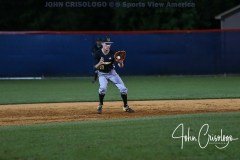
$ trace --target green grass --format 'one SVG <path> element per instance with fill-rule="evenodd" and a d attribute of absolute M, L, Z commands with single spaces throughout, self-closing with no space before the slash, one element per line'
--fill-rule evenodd
<path fill-rule="evenodd" d="M 143 100 L 166 99 L 191 99 L 214 98 L 240 98 L 240 76 L 230 76 L 226 77 L 222 76 L 161 76 L 163 77 L 155 76 L 140 76 L 138 77 L 122 77 L 122 78 L 129 90 L 129 100 Z M 62 78 L 57 79 L 33 80 L 0 80 L 0 104 L 23 103 L 55 102 L 84 101 L 98 101 L 98 83 L 93 84 L 90 82 L 92 78 Z M 106 101 L 120 100 L 119 92 L 113 84 L 110 84 L 106 96 Z"/>
<path fill-rule="evenodd" d="M 90 159 L 103 160 L 112 159 L 117 160 L 140 159 L 165 159 L 163 160 L 172 159 L 234 159 L 232 160 L 240 159 L 240 140 L 232 142 L 226 148 L 222 150 L 217 149 L 214 145 L 208 145 L 205 149 L 201 149 L 196 142 L 192 142 L 184 143 L 184 149 L 180 149 L 181 142 L 171 138 L 171 134 L 178 124 L 183 123 L 185 126 L 185 132 L 187 132 L 187 127 L 191 127 L 190 134 L 197 136 L 200 128 L 205 123 L 209 124 L 209 134 L 220 134 L 220 130 L 223 129 L 223 134 L 227 135 L 231 135 L 236 138 L 240 138 L 240 112 L 235 113 L 222 113 L 183 115 L 166 116 L 132 119 L 124 119 L 105 121 L 91 121 L 83 122 L 61 123 L 27 126 L 14 126 L 0 127 L 0 159 L 42 160 L 49 159 L 54 159 L 58 160 L 63 159 L 69 160 L 76 159 L 76 160 L 83 159 L 92 160 Z"/>

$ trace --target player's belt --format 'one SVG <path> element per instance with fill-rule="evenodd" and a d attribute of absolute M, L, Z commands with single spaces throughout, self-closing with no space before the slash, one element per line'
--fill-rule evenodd
<path fill-rule="evenodd" d="M 110 73 L 111 71 L 112 70 L 108 71 L 99 70 L 99 72 L 106 73 Z"/>
<path fill-rule="evenodd" d="M 98 72 L 106 74 L 107 73 L 111 73 L 113 69 L 114 71 L 114 68 L 113 68 L 111 69 L 106 71 L 102 70 L 98 70 Z"/>
<path fill-rule="evenodd" d="M 103 64 L 107 65 L 111 63 L 112 62 L 103 62 Z"/>

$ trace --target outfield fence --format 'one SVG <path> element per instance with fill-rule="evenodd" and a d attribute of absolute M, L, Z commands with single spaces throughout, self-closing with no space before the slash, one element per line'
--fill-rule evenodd
<path fill-rule="evenodd" d="M 106 31 L 66 32 L 44 31 L 14 32 L 0 32 L 0 77 L 27 77 L 82 76 L 88 76 L 93 74 L 93 59 L 91 54 L 91 50 L 97 38 L 108 36 L 114 41 L 112 48 L 115 50 L 127 50 L 127 56 L 124 69 L 118 69 L 118 72 L 123 75 L 191 75 L 214 74 L 240 74 L 240 52 L 239 48 L 240 40 L 240 30 L 182 30 L 180 31 L 128 31 L 124 32 L 120 31 L 110 32 Z"/>

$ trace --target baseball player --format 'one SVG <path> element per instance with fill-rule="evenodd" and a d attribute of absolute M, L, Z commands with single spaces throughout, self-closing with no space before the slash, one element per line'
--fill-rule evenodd
<path fill-rule="evenodd" d="M 102 49 L 102 42 L 101 38 L 98 38 L 97 37 L 96 42 L 92 49 L 92 55 L 94 56 L 98 50 Z"/>
<path fill-rule="evenodd" d="M 120 91 L 123 102 L 123 110 L 127 112 L 134 112 L 128 105 L 127 100 L 127 96 L 128 90 L 125 86 L 122 80 L 116 72 L 114 68 L 115 68 L 114 63 L 116 63 L 115 57 L 114 56 L 115 52 L 110 49 L 111 46 L 113 42 L 110 41 L 110 38 L 107 38 L 102 41 L 102 49 L 96 52 L 95 57 L 94 55 L 95 63 L 95 68 L 97 69 L 98 73 L 100 87 L 99 88 L 99 105 L 97 109 L 97 111 L 100 115 L 102 113 L 103 103 L 104 97 L 106 93 L 107 89 L 108 82 L 110 81 L 114 83 L 119 90 Z M 123 60 L 117 63 L 120 68 L 124 67 L 124 65 Z"/>
<path fill-rule="evenodd" d="M 96 42 L 92 49 L 92 55 L 95 56 L 96 52 L 102 49 L 102 43 L 101 45 L 102 41 L 101 38 L 98 38 L 97 37 Z M 95 68 L 94 66 L 94 78 L 92 82 L 93 83 L 95 83 L 98 77 L 98 73 L 96 69 Z"/>

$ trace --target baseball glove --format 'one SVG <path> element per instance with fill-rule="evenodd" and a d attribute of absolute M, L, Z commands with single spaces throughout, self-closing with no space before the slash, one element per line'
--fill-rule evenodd
<path fill-rule="evenodd" d="M 117 51 L 116 53 L 115 51 L 114 58 L 116 62 L 123 62 L 125 60 L 126 56 L 126 51 Z"/>

